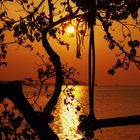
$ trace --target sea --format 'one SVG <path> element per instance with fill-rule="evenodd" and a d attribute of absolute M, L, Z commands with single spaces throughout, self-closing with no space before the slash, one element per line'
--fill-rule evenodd
<path fill-rule="evenodd" d="M 140 86 L 123 86 L 119 85 L 109 86 L 103 86 L 97 85 L 96 87 L 95 85 L 94 98 L 94 112 L 97 119 L 110 118 L 127 116 L 136 115 L 140 115 Z M 67 96 L 65 92 L 62 92 L 59 98 L 58 102 L 54 111 L 53 110 L 53 114 L 55 117 L 54 121 L 50 124 L 50 125 L 55 132 L 56 132 L 60 139 L 61 140 L 79 140 L 82 138 L 82 134 L 78 132 L 77 127 L 79 124 L 79 115 L 84 114 L 88 115 L 89 111 L 89 99 L 88 86 L 86 85 L 79 85 L 75 87 L 70 87 L 71 91 L 74 96 Z M 95 133 L 95 139 L 98 140 L 140 140 L 140 125 L 132 125 L 130 126 L 113 127 L 105 128 L 101 128 L 102 132 L 99 131 L 101 130 L 96 130 Z M 46 104 L 48 99 L 52 92 L 54 87 L 51 84 L 47 89 L 47 96 L 45 90 L 46 89 L 43 89 L 40 96 L 37 103 L 43 106 Z M 25 85 L 23 87 L 25 96 L 27 97 L 30 102 L 34 101 L 36 97 L 32 98 L 31 98 L 33 93 L 34 95 L 37 91 L 37 88 Z M 80 107 L 77 111 L 77 106 Z M 62 89 L 65 89 L 64 85 Z M 68 102 L 68 104 L 65 103 Z M 37 108 L 38 104 L 36 107 Z"/>

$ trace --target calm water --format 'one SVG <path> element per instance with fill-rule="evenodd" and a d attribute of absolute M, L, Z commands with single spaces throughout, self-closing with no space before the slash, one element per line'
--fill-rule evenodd
<path fill-rule="evenodd" d="M 105 118 L 116 117 L 132 115 L 140 115 L 140 87 L 136 86 L 96 86 L 95 89 L 95 112 L 96 118 Z M 51 126 L 58 135 L 60 139 L 61 140 L 67 140 L 65 139 L 74 140 L 79 140 L 81 137 L 81 135 L 77 133 L 77 125 L 79 124 L 78 120 L 78 116 L 75 112 L 75 108 L 78 104 L 82 106 L 82 108 L 81 112 L 88 113 L 88 90 L 87 86 L 77 86 L 74 92 L 75 98 L 72 102 L 72 105 L 68 105 L 68 106 L 64 105 L 64 100 L 66 96 L 62 93 L 60 97 L 55 112 L 54 110 L 55 120 L 51 125 Z M 102 129 L 102 133 L 101 134 L 98 130 L 95 134 L 96 138 L 100 140 L 140 140 L 140 125 L 133 125 L 135 126 L 116 127 L 112 128 L 108 128 Z M 46 99 L 42 92 L 42 95 L 38 101 L 42 104 L 40 105 L 45 105 Z M 29 95 L 34 89 L 28 87 L 24 87 L 24 92 Z M 51 93 L 52 89 L 52 87 L 50 87 L 48 91 Z"/>

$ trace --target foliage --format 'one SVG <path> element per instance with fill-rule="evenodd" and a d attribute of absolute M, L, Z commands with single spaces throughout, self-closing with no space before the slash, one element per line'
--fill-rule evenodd
<path fill-rule="evenodd" d="M 115 48 L 119 48 L 120 52 L 115 56 L 118 57 L 116 64 L 110 69 L 108 71 L 109 74 L 114 75 L 116 70 L 119 68 L 124 68 L 122 69 L 128 70 L 129 67 L 131 62 L 135 64 L 138 69 L 140 68 L 140 63 L 138 49 L 140 45 L 138 38 L 134 37 L 133 38 L 132 32 L 135 32 L 140 30 L 140 24 L 138 15 L 139 15 L 140 2 L 137 0 L 130 1 L 128 0 L 117 0 L 119 1 L 113 0 L 106 1 L 104 0 L 97 0 L 95 9 L 96 13 L 95 17 L 100 21 L 103 28 L 105 32 L 105 40 L 109 43 L 108 47 L 112 50 L 115 50 Z M 90 6 L 90 0 L 89 3 L 79 0 L 72 0 L 76 5 L 80 7 L 82 11 L 87 12 L 92 8 L 94 8 L 94 6 Z M 117 31 L 113 28 L 113 26 L 114 22 L 120 24 L 121 31 L 120 35 L 122 34 L 123 39 L 120 41 L 119 39 L 118 41 L 115 39 L 116 33 L 114 37 L 112 33 Z M 90 18 L 88 20 L 89 15 L 86 19 L 89 22 Z M 130 22 L 133 18 L 134 22 Z"/>
<path fill-rule="evenodd" d="M 36 6 L 34 2 L 24 1 L 17 1 L 22 7 L 27 16 L 19 17 L 19 20 L 16 20 L 8 16 L 6 8 L 1 14 L 0 18 L 3 24 L 0 30 L 1 54 L 0 56 L 1 60 L 1 65 L 7 65 L 7 63 L 2 61 L 6 56 L 8 45 L 5 40 L 5 30 L 13 31 L 13 36 L 16 40 L 12 43 L 16 43 L 32 50 L 33 50 L 32 42 L 36 41 L 39 42 L 41 41 L 41 31 L 46 29 L 50 36 L 58 41 L 61 45 L 65 45 L 69 50 L 69 44 L 61 40 L 60 35 L 64 35 L 66 25 L 71 23 L 71 19 L 76 17 L 76 25 L 77 33 L 76 31 L 77 45 L 77 57 L 81 56 L 80 49 L 81 43 L 86 32 L 87 26 L 91 16 L 95 16 L 87 13 L 94 7 L 89 4 L 92 2 L 86 2 L 79 0 L 72 0 L 72 2 L 76 4 L 79 9 L 73 10 L 75 6 L 68 1 L 60 2 L 61 6 L 63 10 L 57 10 L 55 3 L 50 3 L 51 7 L 50 8 L 50 18 L 45 12 L 42 8 L 41 12 L 37 12 L 41 6 L 44 1 L 37 6 Z M 140 27 L 138 19 L 138 15 L 140 4 L 138 0 L 129 1 L 125 0 L 120 0 L 118 1 L 114 0 L 110 0 L 106 2 L 105 0 L 97 0 L 95 9 L 96 13 L 95 17 L 99 20 L 103 27 L 106 34 L 105 38 L 109 44 L 109 48 L 112 50 L 119 47 L 120 53 L 115 56 L 119 57 L 116 63 L 108 72 L 111 74 L 115 74 L 115 70 L 119 68 L 124 68 L 126 71 L 129 67 L 131 61 L 132 62 L 140 69 L 140 63 L 138 55 L 139 40 L 132 37 L 132 32 L 135 30 L 140 30 Z M 115 40 L 112 34 L 112 27 L 114 23 L 119 23 L 122 29 L 122 35 L 124 39 L 120 41 Z M 130 15 L 135 22 L 136 23 L 128 23 L 127 19 L 130 18 Z M 80 8 L 83 13 L 81 16 L 77 16 L 79 11 Z M 54 22 L 55 15 L 61 19 Z M 4 1 L 1 1 L 1 7 L 4 7 Z M 64 11 L 66 13 L 64 17 L 63 16 Z M 68 17 L 67 14 L 71 14 Z M 129 45 L 130 49 L 127 49 Z"/>
<path fill-rule="evenodd" d="M 44 56 L 41 56 L 38 52 L 37 54 L 40 58 L 42 62 L 42 63 L 38 69 L 38 77 L 40 85 L 41 85 L 39 91 L 38 96 L 39 98 L 39 96 L 41 92 L 42 88 L 45 88 L 42 86 L 46 85 L 46 87 L 45 86 L 46 96 L 48 98 L 50 98 L 52 94 L 48 93 L 48 84 L 47 86 L 46 83 L 47 81 L 51 79 L 55 79 L 56 78 L 56 74 L 55 69 L 51 62 L 49 61 L 46 63 L 44 59 Z M 69 104 L 67 102 L 66 104 L 67 97 L 72 99 L 71 100 L 71 102 L 74 98 L 74 95 L 71 93 L 74 91 L 74 87 L 79 84 L 78 83 L 78 82 L 79 81 L 75 80 L 76 75 L 80 75 L 78 74 L 80 73 L 76 72 L 76 69 L 72 67 L 68 68 L 69 67 L 65 64 L 66 65 L 62 65 L 63 77 L 64 78 L 63 82 L 63 86 L 65 86 L 65 87 L 62 91 L 66 96 L 66 98 L 64 102 L 65 105 Z M 37 98 L 35 101 L 35 102 L 39 99 Z"/>
<path fill-rule="evenodd" d="M 0 139 L 6 140 L 11 139 L 15 140 L 22 139 L 34 139 L 38 137 L 36 135 L 31 128 L 24 119 L 22 115 L 20 114 L 15 106 L 11 105 L 9 105 L 10 103 L 5 100 L 3 101 L 2 101 L 0 105 L 1 107 L 0 124 Z"/>

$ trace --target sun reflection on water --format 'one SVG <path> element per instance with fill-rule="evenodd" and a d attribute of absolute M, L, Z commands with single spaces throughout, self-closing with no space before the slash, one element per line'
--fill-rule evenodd
<path fill-rule="evenodd" d="M 76 100 L 80 98 L 80 93 L 78 92 L 82 89 L 78 89 L 81 87 L 79 85 L 76 90 L 74 92 L 75 97 L 73 101 L 72 100 L 72 104 L 64 105 L 64 102 L 63 102 L 65 98 L 65 96 L 62 92 L 61 99 L 61 101 L 59 105 L 59 110 L 60 114 L 59 112 L 61 131 L 61 132 L 63 132 L 58 134 L 61 140 L 67 139 L 70 140 L 78 140 L 82 138 L 82 135 L 79 134 L 77 128 L 78 124 L 79 126 L 79 122 L 78 117 L 79 119 L 79 114 L 77 114 L 77 112 L 75 108 L 75 107 L 79 105 L 79 102 Z"/>

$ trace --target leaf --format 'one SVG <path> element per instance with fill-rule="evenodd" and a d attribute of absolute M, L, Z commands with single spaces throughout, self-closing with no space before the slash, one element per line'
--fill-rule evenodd
<path fill-rule="evenodd" d="M 140 42 L 137 40 L 132 40 L 128 41 L 128 46 L 131 47 L 139 47 L 140 46 Z"/>
<path fill-rule="evenodd" d="M 24 42 L 22 38 L 19 38 L 17 43 L 20 45 L 22 45 Z"/>
<path fill-rule="evenodd" d="M 23 117 L 19 116 L 15 118 L 11 123 L 11 124 L 15 129 L 19 128 L 23 120 Z"/>
<path fill-rule="evenodd" d="M 5 103 L 3 104 L 6 109 L 8 106 L 8 105 L 9 104 Z"/>
<path fill-rule="evenodd" d="M 114 75 L 115 75 L 115 70 L 113 69 L 109 69 L 108 72 L 109 74 Z"/>
<path fill-rule="evenodd" d="M 39 42 L 41 38 L 39 33 L 35 32 L 34 35 L 35 39 Z"/>
<path fill-rule="evenodd" d="M 2 28 L 0 28 L 0 36 L 1 34 L 2 33 L 4 29 Z"/>
<path fill-rule="evenodd" d="M 12 36 L 17 37 L 21 35 L 21 31 L 18 25 L 15 25 L 13 29 L 14 29 L 14 35 Z"/>
<path fill-rule="evenodd" d="M 134 42 L 135 46 L 136 47 L 140 45 L 140 42 L 137 40 L 132 41 Z"/>
<path fill-rule="evenodd" d="M 112 41 L 109 45 L 109 47 L 111 50 L 115 48 L 115 45 Z"/>
<path fill-rule="evenodd" d="M 27 6 L 27 9 L 31 8 L 30 7 L 29 3 Z"/>
<path fill-rule="evenodd" d="M 4 119 L 6 119 L 6 118 L 8 114 L 8 112 L 7 111 L 3 111 L 2 114 Z"/>
<path fill-rule="evenodd" d="M 130 63 L 129 62 L 125 62 L 124 65 L 124 70 L 128 70 L 129 68 Z"/>
<path fill-rule="evenodd" d="M 5 59 L 7 52 L 7 50 L 2 50 L 1 56 L 4 60 Z"/>
<path fill-rule="evenodd" d="M 133 47 L 130 52 L 130 55 L 133 57 L 137 56 L 136 55 L 136 49 Z"/>
<path fill-rule="evenodd" d="M 1 47 L 2 52 L 5 48 L 5 44 L 2 44 Z"/>
<path fill-rule="evenodd" d="M 9 122 L 12 122 L 15 116 L 15 113 L 13 112 L 8 114 L 9 118 L 8 117 Z"/>
<path fill-rule="evenodd" d="M 32 51 L 33 50 L 33 46 L 30 44 L 28 44 L 24 47 L 27 48 L 28 48 Z"/>
<path fill-rule="evenodd" d="M 48 89 L 48 85 L 46 85 L 45 90 L 47 93 Z"/>
<path fill-rule="evenodd" d="M 5 10 L 4 12 L 0 13 L 0 18 L 3 17 L 4 17 L 8 14 L 7 13 Z"/>
<path fill-rule="evenodd" d="M 116 63 L 115 68 L 117 68 L 122 67 L 122 63 L 120 59 L 118 59 Z"/>
<path fill-rule="evenodd" d="M 4 40 L 4 34 L 0 35 L 0 42 L 3 42 Z"/>
<path fill-rule="evenodd" d="M 78 105 L 76 108 L 77 111 L 80 111 L 81 109 L 80 105 L 79 107 Z"/>
<path fill-rule="evenodd" d="M 27 36 L 30 41 L 33 42 L 35 39 L 33 36 L 28 34 Z"/>
<path fill-rule="evenodd" d="M 6 67 L 7 66 L 7 62 L 0 62 L 0 66 L 5 66 Z"/>
<path fill-rule="evenodd" d="M 5 21 L 5 23 L 6 27 L 10 30 L 12 27 L 14 21 L 10 20 L 12 21 Z"/>

